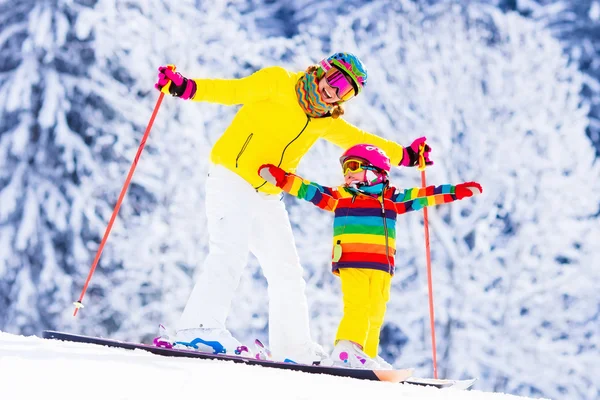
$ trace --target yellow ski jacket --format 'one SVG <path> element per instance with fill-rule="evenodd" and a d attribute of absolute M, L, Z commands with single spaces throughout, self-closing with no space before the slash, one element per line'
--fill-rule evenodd
<path fill-rule="evenodd" d="M 362 130 L 339 118 L 335 119 L 330 117 L 312 118 L 307 116 L 298 103 L 295 87 L 303 72 L 292 73 L 281 67 L 266 67 L 242 79 L 194 79 L 197 89 L 193 100 L 228 105 L 242 105 L 229 126 L 213 147 L 211 153 L 211 161 L 227 168 L 242 177 L 257 190 L 265 193 L 276 194 L 280 193 L 281 189 L 265 181 L 259 176 L 257 171 L 262 164 L 271 163 L 289 172 L 294 173 L 301 159 L 319 138 L 327 140 L 344 149 L 360 143 L 368 143 L 379 147 L 385 151 L 390 158 L 392 165 L 398 165 L 403 157 L 403 147 L 398 144 Z"/>

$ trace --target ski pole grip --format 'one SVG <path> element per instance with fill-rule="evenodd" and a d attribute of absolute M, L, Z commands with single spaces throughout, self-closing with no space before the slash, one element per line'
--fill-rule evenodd
<path fill-rule="evenodd" d="M 170 94 L 169 89 L 172 82 L 170 79 L 169 81 L 161 90 L 161 92 L 166 94 L 168 95 Z M 177 71 L 176 70 L 176 66 L 173 64 L 169 64 L 168 63 L 167 68 L 173 72 Z"/>
<path fill-rule="evenodd" d="M 425 148 L 425 144 L 423 144 L 419 146 L 418 159 L 418 168 L 416 168 L 420 171 L 424 171 L 426 167 L 425 156 L 424 157 Z"/>

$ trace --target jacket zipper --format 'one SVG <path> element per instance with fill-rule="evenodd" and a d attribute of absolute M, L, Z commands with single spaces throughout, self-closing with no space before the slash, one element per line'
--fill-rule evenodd
<path fill-rule="evenodd" d="M 253 133 L 251 133 L 247 138 L 241 149 L 236 158 L 236 168 L 238 168 L 238 161 L 239 159 L 245 151 L 249 143 L 253 136 Z"/>
<path fill-rule="evenodd" d="M 293 142 L 297 140 L 307 127 L 312 117 L 308 116 L 307 115 L 307 120 L 303 128 L 302 129 L 295 138 L 290 141 L 284 148 L 282 152 L 280 160 L 277 166 L 278 167 L 280 167 L 284 157 L 284 155 L 287 149 Z M 257 190 L 266 184 L 268 182 L 264 181 L 260 186 L 254 188 Z"/>
<path fill-rule="evenodd" d="M 336 248 L 338 249 L 339 253 L 339 259 L 333 261 L 338 262 L 341 257 L 343 254 L 343 250 L 341 244 L 341 240 L 338 240 L 335 246 L 334 247 L 334 255 L 335 257 Z M 347 219 L 349 214 L 350 208 L 348 208 L 346 215 L 344 219 L 344 223 L 342 231 L 339 235 L 340 237 L 344 234 L 346 226 L 347 226 Z M 353 193 L 351 202 L 354 203 L 356 199 L 356 193 Z"/>
<path fill-rule="evenodd" d="M 389 241 L 387 223 L 385 212 L 384 201 L 385 186 L 383 191 L 382 194 L 382 199 L 380 203 L 378 199 L 378 203 L 379 202 L 381 206 L 382 216 L 384 227 L 385 240 L 386 250 L 386 258 L 388 265 L 388 273 L 392 274 L 391 273 L 391 268 L 392 270 L 391 264 L 389 258 Z"/>

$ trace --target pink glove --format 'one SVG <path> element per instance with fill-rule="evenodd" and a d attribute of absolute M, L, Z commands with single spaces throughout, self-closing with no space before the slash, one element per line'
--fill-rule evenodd
<path fill-rule="evenodd" d="M 457 199 L 460 200 L 466 197 L 470 197 L 472 196 L 481 194 L 483 190 L 480 184 L 476 182 L 465 182 L 455 186 L 455 194 Z"/>
<path fill-rule="evenodd" d="M 264 164 L 258 169 L 258 174 L 266 181 L 276 186 L 281 187 L 285 185 L 287 173 L 284 170 L 272 164 Z"/>
<path fill-rule="evenodd" d="M 171 83 L 168 89 L 170 94 L 175 97 L 179 97 L 184 100 L 187 100 L 194 97 L 196 90 L 196 84 L 194 80 L 183 77 L 180 73 L 174 72 L 172 67 L 162 66 L 158 68 L 159 73 L 157 82 L 154 87 L 160 91 L 168 84 Z"/>
<path fill-rule="evenodd" d="M 402 166 L 409 166 L 411 167 L 419 165 L 420 150 L 421 146 L 424 146 L 423 152 L 423 156 L 425 165 L 429 166 L 435 164 L 430 159 L 429 153 L 431 152 L 431 148 L 426 142 L 426 137 L 420 137 L 412 142 L 412 144 L 408 147 L 404 147 L 404 152 L 403 157 L 399 165 Z"/>

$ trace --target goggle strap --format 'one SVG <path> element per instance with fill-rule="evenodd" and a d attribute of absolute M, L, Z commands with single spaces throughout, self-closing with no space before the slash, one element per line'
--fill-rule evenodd
<path fill-rule="evenodd" d="M 329 71 L 332 67 L 332 65 L 326 60 L 328 59 L 324 59 L 320 61 L 320 64 L 323 69 L 325 72 Z"/>
<path fill-rule="evenodd" d="M 367 166 L 363 166 L 362 169 L 376 171 L 382 171 L 376 167 L 369 165 L 365 165 Z"/>

